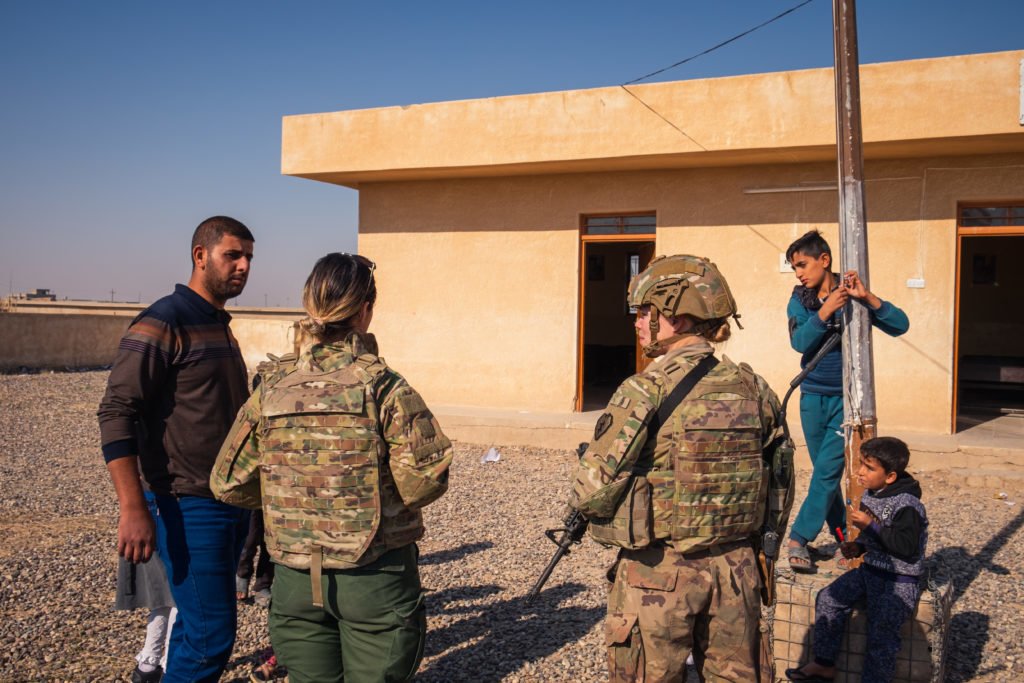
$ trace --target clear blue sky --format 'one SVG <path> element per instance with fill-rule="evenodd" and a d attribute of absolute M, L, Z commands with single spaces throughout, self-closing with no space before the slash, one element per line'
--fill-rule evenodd
<path fill-rule="evenodd" d="M 797 0 L 610 2 L 606 1 L 426 2 L 167 2 L 8 0 L 0 10 L 0 293 L 50 286 L 62 297 L 84 298 L 153 300 L 189 277 L 188 240 L 197 222 L 212 214 L 229 214 L 246 222 L 256 235 L 256 262 L 241 304 L 297 305 L 302 282 L 315 259 L 328 251 L 356 248 L 357 193 L 344 188 L 280 175 L 280 122 L 283 115 L 615 85 L 687 57 L 797 4 Z M 1024 4 L 1021 0 L 861 0 L 858 6 L 861 63 L 1024 48 Z M 832 63 L 830 1 L 818 0 L 748 37 L 654 80 L 674 80 L 828 66 Z"/>

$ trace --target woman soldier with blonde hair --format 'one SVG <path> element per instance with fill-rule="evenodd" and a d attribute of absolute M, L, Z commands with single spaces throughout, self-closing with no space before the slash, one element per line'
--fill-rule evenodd
<path fill-rule="evenodd" d="M 312 339 L 296 359 L 278 361 L 260 370 L 262 381 L 239 413 L 211 475 L 211 489 L 221 501 L 264 511 L 266 544 L 276 568 L 269 619 L 272 644 L 292 683 L 313 683 L 411 680 L 422 656 L 426 625 L 415 543 L 425 532 L 420 509 L 446 492 L 452 447 L 418 393 L 377 355 L 376 339 L 368 333 L 377 297 L 373 262 L 359 255 L 333 253 L 319 259 L 306 282 L 302 298 L 307 317 L 300 323 Z"/>

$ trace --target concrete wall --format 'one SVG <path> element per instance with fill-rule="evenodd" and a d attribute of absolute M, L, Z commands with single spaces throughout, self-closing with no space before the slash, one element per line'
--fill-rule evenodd
<path fill-rule="evenodd" d="M 115 310 L 98 313 L 55 313 L 45 308 L 0 314 L 0 370 L 35 368 L 90 367 L 109 365 L 113 362 L 120 339 L 134 316 Z M 231 327 L 250 371 L 270 353 L 279 355 L 292 351 L 294 335 L 292 316 L 298 313 L 271 312 L 262 316 L 251 313 L 233 318 Z"/>
<path fill-rule="evenodd" d="M 781 392 L 798 368 L 798 359 L 787 343 L 785 307 L 796 278 L 779 270 L 779 258 L 791 241 L 811 228 L 820 228 L 835 246 L 838 235 L 835 192 L 744 194 L 743 189 L 835 180 L 834 163 L 799 164 L 515 177 L 367 183 L 360 187 L 360 251 L 376 261 L 380 296 L 374 322 L 383 355 L 434 403 L 543 411 L 570 410 L 576 387 L 580 215 L 653 211 L 657 213 L 657 254 L 690 253 L 713 258 L 727 276 L 738 301 L 744 326 L 722 350 L 732 358 L 749 362 Z M 882 427 L 948 433 L 951 413 L 957 203 L 964 201 L 1024 200 L 1024 153 L 1002 155 L 868 161 L 866 182 L 872 290 L 907 310 L 912 330 L 899 340 L 875 334 L 876 380 Z M 907 288 L 909 278 L 925 278 L 925 289 Z"/>
<path fill-rule="evenodd" d="M 293 351 L 295 334 L 294 321 L 277 316 L 269 317 L 247 316 L 243 317 L 237 316 L 232 319 L 231 328 L 239 344 L 244 359 L 250 371 L 254 370 L 257 364 L 267 359 L 267 354 L 271 353 L 279 356 Z"/>
<path fill-rule="evenodd" d="M 93 367 L 111 364 L 119 341 L 132 318 L 120 316 L 97 314 L 58 314 L 40 315 L 32 313 L 0 313 L 0 370 L 23 368 Z"/>

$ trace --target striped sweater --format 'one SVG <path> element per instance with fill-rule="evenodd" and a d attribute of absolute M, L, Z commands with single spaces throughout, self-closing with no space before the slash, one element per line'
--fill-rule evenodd
<path fill-rule="evenodd" d="M 216 308 L 187 286 L 178 284 L 172 294 L 155 302 L 135 319 L 122 339 L 98 413 L 103 453 L 106 460 L 138 454 L 144 481 L 156 494 L 211 496 L 209 478 L 217 453 L 248 393 L 246 368 L 229 326 L 230 314 Z"/>

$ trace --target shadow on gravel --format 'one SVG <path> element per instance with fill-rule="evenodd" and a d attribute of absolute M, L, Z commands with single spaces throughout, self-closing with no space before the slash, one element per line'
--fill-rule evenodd
<path fill-rule="evenodd" d="M 961 546 L 944 548 L 936 552 L 928 558 L 928 564 L 941 583 L 951 580 L 953 587 L 953 604 L 960 600 L 970 586 L 983 571 L 1002 576 L 1009 575 L 1011 570 L 992 561 L 994 557 L 1024 525 L 1024 509 L 990 539 L 978 552 L 973 554 Z M 985 646 L 989 642 L 990 616 L 974 611 L 955 614 L 951 620 L 947 645 L 947 680 L 957 682 L 970 680 L 983 673 L 992 673 L 992 671 L 980 672 L 979 668 Z"/>
<path fill-rule="evenodd" d="M 419 562 L 420 566 L 449 563 L 463 558 L 468 555 L 495 547 L 493 543 L 489 541 L 480 541 L 482 542 L 468 543 L 453 549 L 436 552 L 420 557 Z"/>
<path fill-rule="evenodd" d="M 1014 534 L 1024 527 L 1024 509 L 1000 530 L 976 553 L 972 554 L 963 547 L 950 547 L 941 549 L 928 558 L 928 563 L 939 578 L 952 580 L 954 589 L 953 595 L 954 601 L 959 600 L 983 570 L 999 575 L 1009 575 L 1011 570 L 992 561 L 994 556 L 1011 541 Z"/>
<path fill-rule="evenodd" d="M 946 682 L 951 683 L 960 683 L 971 680 L 978 675 L 984 649 L 989 639 L 989 615 L 971 611 L 954 615 L 949 625 L 950 633 L 947 650 L 947 667 Z"/>
<path fill-rule="evenodd" d="M 558 607 L 561 603 L 587 590 L 586 586 L 576 582 L 550 587 L 535 601 L 528 603 L 525 595 L 487 604 L 474 604 L 474 602 L 506 591 L 496 584 L 464 587 L 428 594 L 428 609 L 432 615 L 456 618 L 462 615 L 471 615 L 430 632 L 426 641 L 426 657 L 438 657 L 419 671 L 416 679 L 446 681 L 471 680 L 483 682 L 500 680 L 529 662 L 537 661 L 553 653 L 568 643 L 584 637 L 605 614 L 605 605 L 593 607 L 575 606 Z"/>

